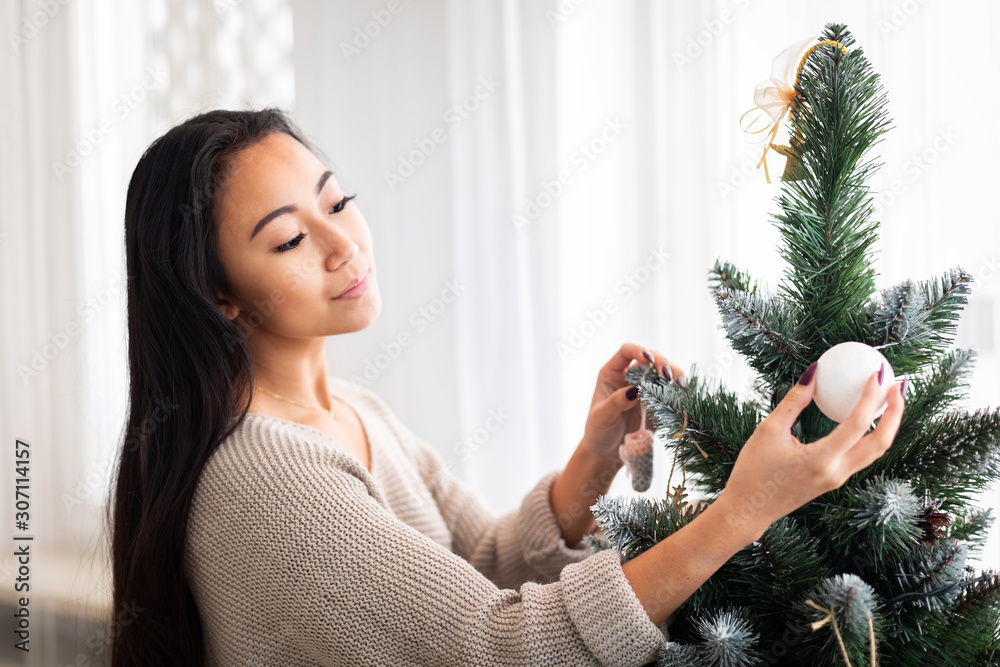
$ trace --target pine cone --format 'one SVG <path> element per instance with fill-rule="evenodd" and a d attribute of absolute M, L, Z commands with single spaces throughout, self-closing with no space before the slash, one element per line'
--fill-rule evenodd
<path fill-rule="evenodd" d="M 619 455 L 632 479 L 633 490 L 640 492 L 646 491 L 650 487 L 653 470 L 653 431 L 643 428 L 637 431 L 626 435 L 623 442 L 619 447 Z"/>
<path fill-rule="evenodd" d="M 951 526 L 951 522 L 946 513 L 938 511 L 936 505 L 932 505 L 925 508 L 922 513 L 923 519 L 916 524 L 923 529 L 924 534 L 920 541 L 923 544 L 930 546 L 936 544 L 937 540 L 945 537 L 945 527 Z"/>

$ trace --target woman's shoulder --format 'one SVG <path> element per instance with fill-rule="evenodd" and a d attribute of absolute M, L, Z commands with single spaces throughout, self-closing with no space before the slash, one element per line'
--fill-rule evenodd
<path fill-rule="evenodd" d="M 329 445 L 320 432 L 306 425 L 265 414 L 251 412 L 230 422 L 232 430 L 224 436 L 207 460 L 198 481 L 199 490 L 222 490 L 234 492 L 247 487 L 279 487 L 289 484 L 299 484 L 317 469 L 337 468 L 352 474 L 355 462 L 342 451 Z"/>
<path fill-rule="evenodd" d="M 340 448 L 333 446 L 317 431 L 308 426 L 258 413 L 247 413 L 223 439 L 209 457 L 199 475 L 192 499 L 189 529 L 196 538 L 215 539 L 207 537 L 238 519 L 260 523 L 291 511 L 286 505 L 299 507 L 323 505 L 331 494 L 340 495 L 369 496 L 384 503 L 381 491 L 356 460 Z"/>

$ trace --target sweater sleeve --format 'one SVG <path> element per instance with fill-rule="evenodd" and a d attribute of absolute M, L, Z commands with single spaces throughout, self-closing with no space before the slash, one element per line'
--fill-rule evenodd
<path fill-rule="evenodd" d="M 501 588 L 516 587 L 528 580 L 544 583 L 556 580 L 565 566 L 582 560 L 591 552 L 584 547 L 571 548 L 566 544 L 551 505 L 551 488 L 560 471 L 548 471 L 530 490 L 517 508 L 497 518 L 477 493 L 448 470 L 440 454 L 401 422 L 378 395 L 368 390 L 362 391 L 413 457 L 424 483 L 428 487 L 451 534 L 453 551 L 464 558 Z"/>
<path fill-rule="evenodd" d="M 266 654 L 277 661 L 257 664 L 496 666 L 500 665 L 643 665 L 652 660 L 666 636 L 649 618 L 622 570 L 618 551 L 605 550 L 565 567 L 555 583 L 526 582 L 517 589 L 500 589 L 465 560 L 403 522 L 375 498 L 362 478 L 352 473 L 345 454 L 319 447 L 285 443 L 266 457 L 238 449 L 219 451 L 203 472 L 191 514 L 189 547 L 192 590 L 201 609 L 215 665 L 245 664 L 249 656 L 261 656 L 260 642 L 267 641 Z"/>

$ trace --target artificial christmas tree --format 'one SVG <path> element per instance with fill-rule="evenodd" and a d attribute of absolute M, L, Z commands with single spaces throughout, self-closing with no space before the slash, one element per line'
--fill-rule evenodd
<path fill-rule="evenodd" d="M 627 380 L 639 387 L 643 408 L 680 470 L 680 482 L 662 502 L 639 497 L 600 497 L 592 509 L 604 537 L 589 540 L 597 548 L 612 547 L 630 560 L 691 521 L 706 506 L 685 501 L 689 478 L 711 499 L 721 493 L 743 444 L 801 374 L 830 347 L 854 340 L 879 349 L 899 376 L 908 375 L 905 413 L 890 450 L 839 488 L 821 496 L 771 525 L 759 540 L 739 551 L 678 609 L 657 664 L 690 667 L 764 665 L 982 666 L 1000 664 L 1000 576 L 995 572 L 978 573 L 965 565 L 966 557 L 982 547 L 993 516 L 975 506 L 971 497 L 1000 477 L 1000 410 L 956 411 L 975 358 L 974 350 L 949 350 L 960 310 L 966 303 L 972 277 L 959 267 L 938 278 L 876 290 L 870 250 L 878 234 L 867 182 L 877 166 L 864 155 L 889 127 L 879 78 L 845 26 L 829 23 L 797 67 L 792 92 L 786 95 L 791 140 L 778 151 L 788 156 L 775 222 L 782 236 L 781 256 L 789 263 L 777 294 L 771 295 L 730 263 L 716 261 L 709 279 L 728 339 L 758 374 L 751 400 L 700 380 L 693 366 L 684 387 L 640 365 L 628 369 Z M 812 404 L 802 412 L 791 432 L 803 443 L 815 442 L 837 425 Z"/>

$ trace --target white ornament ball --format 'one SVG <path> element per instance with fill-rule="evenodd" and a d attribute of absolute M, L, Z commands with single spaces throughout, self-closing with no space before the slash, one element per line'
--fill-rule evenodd
<path fill-rule="evenodd" d="M 875 348 L 859 342 L 849 341 L 831 347 L 819 358 L 816 369 L 814 401 L 819 409 L 830 419 L 839 423 L 847 419 L 860 399 L 865 384 L 869 376 L 884 364 L 885 371 L 881 385 L 880 398 L 883 402 L 873 418 L 881 415 L 887 407 L 886 397 L 895 380 L 894 372 L 885 357 Z"/>

